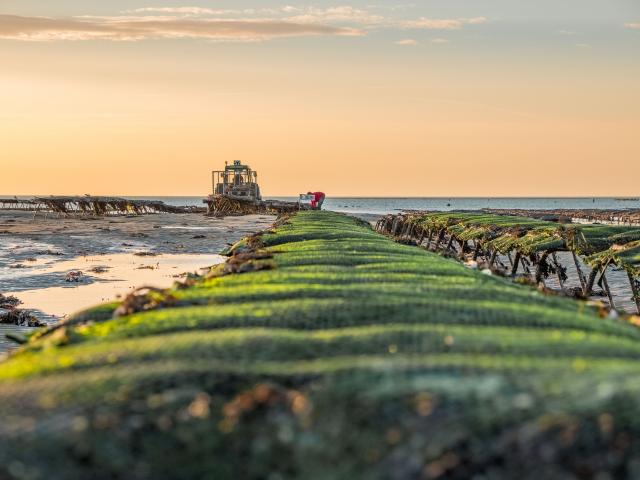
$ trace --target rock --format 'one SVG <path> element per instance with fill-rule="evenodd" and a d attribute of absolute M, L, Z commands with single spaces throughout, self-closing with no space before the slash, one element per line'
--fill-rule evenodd
<path fill-rule="evenodd" d="M 107 272 L 109 269 L 109 267 L 101 266 L 95 266 L 88 270 L 89 272 L 98 274 Z"/>
<path fill-rule="evenodd" d="M 10 310 L 0 310 L 0 323 L 25 327 L 39 327 L 46 326 L 46 324 L 35 317 L 28 310 L 12 309 Z"/>
<path fill-rule="evenodd" d="M 81 281 L 84 275 L 82 271 L 72 271 L 66 274 L 66 281 L 69 282 L 75 282 L 77 283 Z"/>
<path fill-rule="evenodd" d="M 63 256 L 64 254 L 64 253 L 48 249 L 43 251 L 37 252 L 37 255 L 44 255 L 59 256 Z"/>
<path fill-rule="evenodd" d="M 142 287 L 135 290 L 125 298 L 119 307 L 113 312 L 113 318 L 129 315 L 140 312 L 162 308 L 172 307 L 176 305 L 177 301 L 174 296 L 164 290 L 152 287 Z"/>
<path fill-rule="evenodd" d="M 17 297 L 13 296 L 6 296 L 0 293 L 0 309 L 12 309 L 16 307 L 22 303 Z"/>

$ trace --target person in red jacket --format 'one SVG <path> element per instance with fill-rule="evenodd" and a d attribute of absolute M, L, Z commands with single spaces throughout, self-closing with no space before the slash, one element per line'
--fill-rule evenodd
<path fill-rule="evenodd" d="M 315 197 L 314 198 L 311 202 L 311 206 L 313 210 L 320 210 L 324 201 L 326 197 L 324 193 L 322 192 L 308 192 L 308 195 L 312 195 Z"/>

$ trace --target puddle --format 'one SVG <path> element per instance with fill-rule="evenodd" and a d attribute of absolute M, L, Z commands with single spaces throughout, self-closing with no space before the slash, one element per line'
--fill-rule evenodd
<path fill-rule="evenodd" d="M 2 360 L 4 355 L 9 351 L 15 348 L 17 344 L 6 337 L 7 333 L 8 334 L 18 335 L 28 333 L 31 329 L 27 327 L 19 327 L 11 325 L 6 325 L 0 324 L 0 360 Z"/>
<path fill-rule="evenodd" d="M 178 230 L 203 231 L 220 229 L 219 228 L 218 226 L 162 226 L 161 229 Z"/>
<path fill-rule="evenodd" d="M 180 274 L 187 272 L 194 272 L 224 262 L 225 258 L 219 255 L 185 254 L 165 254 L 141 257 L 130 253 L 120 253 L 81 257 L 20 269 L 18 276 L 15 270 L 0 269 L 0 285 L 6 285 L 2 290 L 5 295 L 16 295 L 23 303 L 20 308 L 35 310 L 34 314 L 45 321 L 50 322 L 61 319 L 78 311 L 100 303 L 114 300 L 136 288 L 149 285 L 164 288 L 171 286 Z M 66 276 L 71 271 L 83 271 L 80 282 L 66 282 Z"/>

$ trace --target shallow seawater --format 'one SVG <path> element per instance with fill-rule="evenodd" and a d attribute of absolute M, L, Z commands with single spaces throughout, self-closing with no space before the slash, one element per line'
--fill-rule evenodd
<path fill-rule="evenodd" d="M 223 262 L 225 258 L 219 255 L 185 254 L 161 254 L 153 256 L 139 256 L 129 253 L 115 253 L 117 254 L 94 255 L 30 266 L 11 272 L 0 272 L 0 276 L 11 274 L 13 289 L 6 290 L 4 295 L 16 295 L 23 303 L 20 308 L 38 311 L 36 315 L 48 321 L 61 319 L 82 309 L 126 295 L 133 289 L 143 286 L 169 287 L 185 273 L 193 273 Z M 79 282 L 67 282 L 66 277 L 70 271 L 79 271 L 83 273 Z"/>
<path fill-rule="evenodd" d="M 179 225 L 175 226 L 163 226 L 160 228 L 171 230 L 181 230 L 204 231 L 215 230 L 219 227 L 213 226 L 197 226 L 185 225 L 183 226 Z"/>
<path fill-rule="evenodd" d="M 0 283 L 10 283 L 12 287 L 3 291 L 4 295 L 14 295 L 23 302 L 20 308 L 30 310 L 35 316 L 48 323 L 53 323 L 86 308 L 123 297 L 135 289 L 144 286 L 166 288 L 182 278 L 185 273 L 201 273 L 210 267 L 225 261 L 225 257 L 219 255 L 187 254 L 161 254 L 153 256 L 137 256 L 131 253 L 114 253 L 116 254 L 93 255 L 58 261 L 50 260 L 30 263 L 27 267 L 19 269 L 0 268 Z M 0 325 L 0 354 L 11 348 L 12 344 L 4 338 L 7 333 L 20 333 L 29 332 L 29 328 L 4 325 Z M 67 282 L 66 277 L 71 270 L 84 272 L 79 282 Z"/>
<path fill-rule="evenodd" d="M 640 198 L 586 197 L 449 197 L 338 197 L 329 194 L 323 206 L 325 210 L 356 214 L 376 214 L 380 215 L 410 210 L 430 210 L 434 211 L 465 210 L 476 210 L 485 208 L 530 209 L 613 209 L 640 208 Z M 143 200 L 160 200 L 172 205 L 180 206 L 185 205 L 202 206 L 202 197 L 130 197 Z M 297 201 L 299 197 L 266 197 L 270 200 Z"/>
<path fill-rule="evenodd" d="M 6 336 L 8 334 L 22 334 L 34 330 L 27 327 L 19 327 L 11 325 L 6 325 L 0 324 L 0 359 L 2 359 L 3 353 L 9 351 L 17 346 L 13 341 L 9 340 Z"/>
<path fill-rule="evenodd" d="M 609 267 L 606 274 L 616 310 L 622 313 L 633 314 L 637 314 L 637 308 L 626 272 L 620 269 Z M 577 270 L 571 253 L 567 252 L 557 252 L 557 258 L 561 265 L 566 268 L 566 273 L 568 278 L 564 283 L 565 288 L 570 289 L 581 287 Z M 551 275 L 544 281 L 547 287 L 557 291 L 561 290 L 560 283 L 556 275 Z M 596 284 L 593 289 L 601 294 L 595 295 L 590 299 L 601 301 L 609 304 L 608 299 L 604 294 L 602 287 Z M 591 270 L 582 259 L 579 259 L 579 265 L 584 275 L 587 277 Z M 499 258 L 503 265 L 510 266 L 508 258 L 504 255 L 500 255 Z"/>

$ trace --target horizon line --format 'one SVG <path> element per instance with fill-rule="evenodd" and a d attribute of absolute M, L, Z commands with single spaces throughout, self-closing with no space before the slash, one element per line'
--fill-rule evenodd
<path fill-rule="evenodd" d="M 640 199 L 640 192 L 635 195 L 615 194 L 617 195 L 519 195 L 515 196 L 505 195 L 492 196 L 472 195 L 428 196 L 401 196 L 391 195 L 387 196 L 375 195 L 361 195 L 327 194 L 327 198 L 358 199 L 591 199 L 602 199 L 635 198 Z M 186 194 L 182 195 L 175 194 L 171 195 L 157 195 L 147 194 L 143 195 L 135 194 L 99 194 L 95 195 L 91 194 L 92 197 L 114 197 L 163 198 L 200 198 L 205 199 L 209 195 L 190 195 Z M 0 198 L 24 197 L 73 196 L 83 197 L 86 194 L 4 194 L 0 193 Z M 296 197 L 300 194 L 271 194 L 262 196 L 265 198 L 282 197 Z"/>

